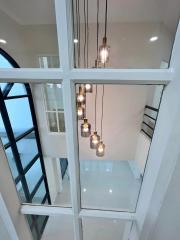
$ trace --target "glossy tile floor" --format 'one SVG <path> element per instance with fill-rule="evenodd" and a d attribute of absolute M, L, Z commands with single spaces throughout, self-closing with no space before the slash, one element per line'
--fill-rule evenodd
<path fill-rule="evenodd" d="M 109 210 L 125 211 L 134 212 L 135 210 L 141 185 L 142 179 L 136 177 L 132 170 L 129 163 L 131 161 L 101 161 L 92 160 L 88 161 L 81 161 L 80 165 L 81 179 L 81 202 L 82 208 L 98 209 Z M 58 194 L 56 198 L 55 204 L 60 205 L 66 207 L 70 207 L 70 189 L 69 180 L 66 175 L 63 180 L 63 189 L 62 193 Z"/>
<path fill-rule="evenodd" d="M 68 216 L 65 215 L 61 216 L 50 216 L 48 220 L 42 236 L 41 240 L 59 240 L 57 239 L 64 240 L 72 240 L 74 239 L 73 235 L 73 221 L 71 216 Z"/>
<path fill-rule="evenodd" d="M 83 218 L 82 221 L 83 236 L 83 240 L 128 240 L 129 233 L 131 228 L 131 222 L 114 219 L 105 219 Z M 41 240 L 59 240 L 57 239 L 66 240 L 73 240 L 74 238 L 72 217 L 70 216 L 62 215 L 64 216 L 49 217 L 49 218 L 42 236 Z"/>

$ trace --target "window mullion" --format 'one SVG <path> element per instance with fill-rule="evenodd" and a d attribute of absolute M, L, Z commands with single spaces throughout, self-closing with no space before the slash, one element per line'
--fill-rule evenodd
<path fill-rule="evenodd" d="M 59 47 L 60 65 L 65 73 L 65 75 L 68 74 L 69 71 L 72 67 L 73 46 L 72 41 L 72 22 L 71 5 L 71 1 L 69 0 L 64 0 L 58 1 L 60 0 L 55 0 L 56 19 L 57 29 L 58 43 Z"/>
<path fill-rule="evenodd" d="M 75 100 L 75 85 L 69 80 L 71 79 L 65 79 L 65 81 L 63 81 L 63 91 L 67 94 L 63 94 L 64 108 L 65 119 L 66 131 L 66 135 L 67 153 L 69 165 L 70 182 L 71 190 L 71 197 L 73 212 L 74 227 L 75 239 L 78 240 L 82 240 L 82 230 L 81 219 L 79 218 L 80 208 L 81 210 L 80 195 L 80 180 L 78 156 L 78 146 L 77 133 L 76 128 L 77 130 L 76 112 L 75 107 L 76 107 Z"/>

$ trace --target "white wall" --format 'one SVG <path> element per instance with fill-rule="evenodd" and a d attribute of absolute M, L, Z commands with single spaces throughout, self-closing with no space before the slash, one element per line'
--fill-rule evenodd
<path fill-rule="evenodd" d="M 52 204 L 54 204 L 54 203 L 56 199 L 57 194 L 61 192 L 62 190 L 62 180 L 60 172 L 60 160 L 58 159 L 46 157 L 44 157 L 44 161 L 47 177 L 48 183 L 50 194 Z"/>
<path fill-rule="evenodd" d="M 65 136 L 64 134 L 52 133 L 49 132 L 47 122 L 45 110 L 44 94 L 43 89 L 43 85 L 33 84 L 31 86 L 35 107 L 38 124 L 39 131 L 41 139 L 42 147 L 44 156 L 46 157 L 57 158 L 66 158 L 67 154 L 66 153 L 66 143 Z"/>
<path fill-rule="evenodd" d="M 44 158 L 44 161 L 47 177 L 49 189 L 52 203 L 54 203 L 55 200 L 58 193 L 62 191 L 62 181 L 60 169 L 60 164 L 59 159 L 62 158 L 66 158 L 67 156 L 66 147 L 66 143 L 65 134 L 53 133 L 49 132 L 45 109 L 44 92 L 44 88 L 43 84 L 37 85 L 39 84 L 31 84 L 31 88 L 34 101 L 35 109 L 37 118 L 38 126 L 41 142 L 42 149 Z"/>
<path fill-rule="evenodd" d="M 11 218 L 16 230 L 19 240 L 24 240 L 24 239 L 28 240 L 32 240 L 32 237 L 27 223 L 24 215 L 20 214 L 19 210 L 20 208 L 20 200 L 19 200 L 17 195 L 16 190 L 13 179 L 11 175 L 7 160 L 2 146 L 1 144 L 0 147 L 0 192 L 4 200 Z"/>
<path fill-rule="evenodd" d="M 149 94 L 149 89 L 151 92 L 151 87 L 145 86 L 123 85 L 105 85 L 104 106 L 103 131 L 103 139 L 106 146 L 106 152 L 104 157 L 100 158 L 96 157 L 95 150 L 90 149 L 89 144 L 89 138 L 82 138 L 80 135 L 80 124 L 82 121 L 79 122 L 78 133 L 79 131 L 79 148 L 80 160 L 88 160 L 95 159 L 99 160 L 103 159 L 110 160 L 134 160 L 135 156 L 137 142 L 143 118 L 144 110 Z M 92 132 L 94 129 L 94 95 L 95 91 L 93 91 L 93 94 L 87 94 L 87 98 L 86 102 L 87 108 L 87 116 L 89 121 L 92 125 Z M 97 129 L 100 134 L 101 107 L 102 85 L 98 85 L 97 112 Z"/>
<path fill-rule="evenodd" d="M 17 62 L 21 67 L 39 67 L 38 59 L 38 55 L 46 54 L 49 55 L 58 55 L 57 37 L 56 30 L 56 26 L 52 24 L 50 25 L 34 25 L 36 26 L 28 25 L 24 26 L 19 24 L 13 20 L 0 9 L 0 37 L 8 42 L 6 45 L 0 45 L 3 49 L 9 53 Z"/>
<path fill-rule="evenodd" d="M 0 217 L 0 229 L 1 239 L 4 240 L 11 240 L 10 236 L 8 232 L 5 224 L 1 216 Z"/>
<path fill-rule="evenodd" d="M 148 240 L 154 239 L 152 240 L 160 240 L 179 239 L 180 235 L 180 195 L 179 190 L 180 170 L 180 155 L 176 165 L 175 170 L 173 174 L 172 179 L 170 183 L 161 209 L 155 227 L 151 236 L 152 237 Z"/>
<path fill-rule="evenodd" d="M 0 34 L 1 38 L 6 40 L 7 41 L 7 45 L 0 45 L 0 47 L 1 47 L 6 51 L 22 66 L 27 65 L 27 57 L 25 53 L 26 49 L 26 43 L 24 42 L 22 33 L 20 25 L 18 24 L 8 16 L 2 11 L 0 9 Z"/>
<path fill-rule="evenodd" d="M 106 67 L 115 68 L 160 68 L 161 63 L 162 61 L 169 62 L 173 41 L 173 37 L 164 26 L 163 24 L 153 23 L 142 23 L 108 23 L 108 33 L 107 31 L 108 44 L 110 47 L 110 60 Z M 96 57 L 96 24 L 89 24 L 89 67 L 93 67 Z M 102 44 L 102 40 L 104 32 L 104 25 L 100 24 L 99 44 Z M 152 43 L 148 40 L 153 36 L 157 36 L 159 37 L 158 41 Z M 81 26 L 81 41 L 84 41 L 84 28 L 85 27 Z M 82 43 L 81 48 L 82 57 L 81 60 L 81 67 L 83 67 L 83 49 L 84 45 Z"/>
<path fill-rule="evenodd" d="M 111 47 L 110 52 L 110 61 L 107 67 L 122 68 L 159 68 L 162 61 L 169 62 L 169 60 L 173 43 L 173 35 L 167 30 L 163 24 L 157 23 L 124 23 L 108 23 L 108 43 Z M 2 47 L 14 57 L 21 67 L 38 67 L 37 56 L 42 54 L 53 55 L 53 54 L 58 55 L 58 50 L 56 26 L 52 24 L 32 25 L 20 25 L 0 10 L 0 22 L 1 38 L 7 39 L 7 45 L 2 45 Z M 96 56 L 96 24 L 90 22 L 89 27 L 89 67 L 93 67 Z M 104 25 L 100 23 L 99 44 L 101 44 L 104 32 Z M 151 43 L 149 42 L 149 38 L 155 35 L 159 37 L 158 41 Z M 81 40 L 81 66 L 83 68 L 83 51 L 84 45 Z M 83 41 L 84 30 L 84 26 L 81 24 L 81 36 Z"/>
<path fill-rule="evenodd" d="M 142 175 L 143 175 L 147 159 L 150 146 L 151 142 L 150 138 L 146 136 L 143 132 L 140 132 L 139 135 L 137 143 L 137 146 L 135 156 L 135 161 L 137 164 L 137 166 L 141 174 Z"/>

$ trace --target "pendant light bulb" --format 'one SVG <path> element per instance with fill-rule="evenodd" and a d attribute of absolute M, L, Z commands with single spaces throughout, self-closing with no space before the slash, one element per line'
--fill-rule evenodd
<path fill-rule="evenodd" d="M 90 140 L 90 148 L 92 149 L 96 149 L 97 146 L 100 141 L 100 137 L 97 133 L 96 131 L 91 135 Z"/>
<path fill-rule="evenodd" d="M 102 64 L 106 64 L 109 60 L 109 52 L 110 48 L 107 44 L 107 39 L 105 36 L 103 39 L 103 44 L 100 46 L 99 51 L 99 58 L 101 59 L 99 59 Z"/>
<path fill-rule="evenodd" d="M 81 103 L 78 103 L 77 106 L 77 110 L 78 120 L 83 120 L 85 116 L 85 110 Z"/>
<path fill-rule="evenodd" d="M 85 84 L 85 92 L 88 93 L 92 93 L 93 89 L 93 88 L 92 84 Z"/>
<path fill-rule="evenodd" d="M 88 119 L 85 118 L 83 123 L 81 125 L 81 136 L 84 137 L 89 137 L 91 133 L 91 124 L 88 123 Z"/>
<path fill-rule="evenodd" d="M 99 157 L 103 157 L 105 153 L 105 144 L 103 144 L 103 141 L 100 141 L 97 145 L 96 151 L 96 155 Z"/>
<path fill-rule="evenodd" d="M 80 103 L 85 103 L 85 94 L 83 89 L 80 85 L 79 89 L 79 93 L 77 95 L 77 102 Z"/>

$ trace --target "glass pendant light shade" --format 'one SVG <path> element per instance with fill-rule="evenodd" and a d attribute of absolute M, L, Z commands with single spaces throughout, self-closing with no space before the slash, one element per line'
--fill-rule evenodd
<path fill-rule="evenodd" d="M 79 93 L 77 95 L 77 102 L 80 103 L 85 103 L 85 94 L 84 90 L 80 85 L 79 89 Z"/>
<path fill-rule="evenodd" d="M 103 157 L 105 153 L 105 144 L 103 144 L 103 141 L 100 141 L 97 146 L 96 151 L 96 155 L 99 157 Z"/>
<path fill-rule="evenodd" d="M 98 135 L 96 131 L 91 135 L 90 140 L 90 148 L 92 149 L 96 149 L 97 146 L 100 140 L 100 136 Z"/>
<path fill-rule="evenodd" d="M 91 133 L 91 124 L 88 123 L 88 119 L 85 118 L 83 123 L 81 125 L 81 136 L 84 137 L 89 137 Z"/>
<path fill-rule="evenodd" d="M 83 120 L 85 116 L 85 109 L 82 105 L 81 103 L 77 103 L 77 112 L 78 120 Z"/>
<path fill-rule="evenodd" d="M 93 91 L 93 85 L 91 84 L 85 84 L 85 92 L 88 93 L 92 93 Z"/>
<path fill-rule="evenodd" d="M 109 60 L 109 52 L 110 48 L 107 44 L 107 39 L 105 36 L 103 39 L 103 44 L 100 46 L 99 51 L 99 59 L 102 64 L 106 64 Z"/>

